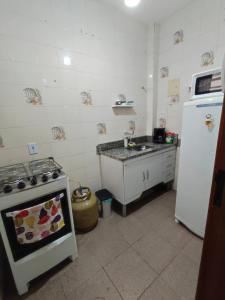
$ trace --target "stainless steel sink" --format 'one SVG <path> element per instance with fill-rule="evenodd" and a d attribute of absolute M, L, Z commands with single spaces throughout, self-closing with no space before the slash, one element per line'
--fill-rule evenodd
<path fill-rule="evenodd" d="M 136 145 L 133 149 L 133 150 L 138 151 L 152 150 L 153 152 L 154 148 L 154 147 L 147 145 Z"/>

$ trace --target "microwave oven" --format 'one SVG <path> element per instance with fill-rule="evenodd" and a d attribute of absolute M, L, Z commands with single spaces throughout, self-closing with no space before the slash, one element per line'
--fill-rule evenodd
<path fill-rule="evenodd" d="M 204 97 L 220 95 L 223 91 L 223 78 L 222 69 L 215 69 L 207 71 L 196 74 L 193 75 L 192 80 L 192 99 L 196 99 Z"/>

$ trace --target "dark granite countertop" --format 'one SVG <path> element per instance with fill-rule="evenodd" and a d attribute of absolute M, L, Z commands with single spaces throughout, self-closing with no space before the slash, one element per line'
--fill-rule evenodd
<path fill-rule="evenodd" d="M 176 146 L 172 144 L 155 144 L 151 142 L 146 142 L 142 144 L 151 147 L 145 150 L 138 151 L 134 149 L 130 150 L 120 146 L 120 147 L 110 149 L 102 150 L 104 149 L 98 151 L 98 154 L 107 156 L 117 160 L 124 161 L 142 156 L 153 153 L 157 152 L 171 148 L 176 148 Z"/>

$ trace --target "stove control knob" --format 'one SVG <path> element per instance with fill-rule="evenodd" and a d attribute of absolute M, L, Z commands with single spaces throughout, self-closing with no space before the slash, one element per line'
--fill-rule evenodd
<path fill-rule="evenodd" d="M 53 172 L 52 177 L 53 179 L 57 179 L 59 175 L 57 172 Z"/>
<path fill-rule="evenodd" d="M 33 176 L 30 181 L 30 184 L 33 186 L 37 184 L 37 180 L 36 176 Z"/>
<path fill-rule="evenodd" d="M 23 189 L 27 186 L 26 185 L 24 181 L 20 181 L 17 186 L 18 189 Z"/>
<path fill-rule="evenodd" d="M 48 177 L 45 173 L 42 177 L 42 182 L 44 183 L 48 181 Z"/>
<path fill-rule="evenodd" d="M 4 193 L 10 193 L 13 189 L 11 185 L 5 185 L 3 189 Z"/>

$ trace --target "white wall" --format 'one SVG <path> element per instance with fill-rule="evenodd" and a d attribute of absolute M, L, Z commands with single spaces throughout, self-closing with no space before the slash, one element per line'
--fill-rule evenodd
<path fill-rule="evenodd" d="M 70 177 L 73 188 L 75 182 L 79 181 L 95 190 L 100 187 L 99 168 L 95 146 L 100 143 L 123 138 L 123 132 L 128 130 L 128 120 L 136 120 L 136 135 L 146 135 L 146 118 L 147 96 L 141 87 L 146 87 L 147 59 L 147 28 L 142 24 L 111 7 L 94 0 L 0 0 L 0 142 L 2 137 L 4 147 L 0 147 L 0 165 L 10 164 L 26 160 L 54 156 L 57 161 L 63 165 L 64 169 Z M 117 114 L 111 108 L 114 97 L 121 93 L 135 101 L 135 110 Z M 43 101 L 43 105 L 34 105 L 27 103 L 24 93 L 24 88 L 36 88 L 40 90 Z M 67 139 L 60 141 L 53 140 L 51 129 L 54 126 L 63 126 Z M 28 156 L 26 145 L 29 142 L 38 142 L 39 154 L 33 157 Z M 90 92 L 93 100 L 93 105 L 87 106 L 83 104 L 80 95 L 82 91 Z M 106 123 L 107 135 L 98 135 L 96 125 L 100 122 Z M 72 57 L 72 66 L 66 66 L 62 63 L 64 55 Z"/>
<path fill-rule="evenodd" d="M 161 78 L 158 75 L 158 111 L 157 118 L 165 117 L 167 121 L 167 125 L 168 129 L 179 133 L 181 132 L 183 102 L 189 100 L 190 96 L 188 88 L 191 84 L 191 80 L 192 74 L 209 69 L 219 67 L 222 65 L 223 56 L 225 52 L 225 0 L 195 0 L 186 7 L 164 21 L 160 25 L 159 65 L 159 69 L 166 66 L 169 66 L 169 78 Z M 181 84 L 180 101 L 172 105 L 169 105 L 168 96 L 168 79 L 180 79 Z M 208 51 L 213 51 L 215 59 L 213 65 L 206 67 L 201 67 L 201 55 Z M 184 33 L 184 41 L 176 45 L 173 44 L 173 35 L 176 31 L 182 29 Z"/>
<path fill-rule="evenodd" d="M 158 63 L 159 41 L 159 32 L 160 28 L 158 24 L 155 23 L 148 26 L 148 37 L 147 58 L 148 58 L 147 65 L 147 134 L 152 136 L 153 132 L 153 128 L 157 126 L 157 97 L 158 67 Z"/>

